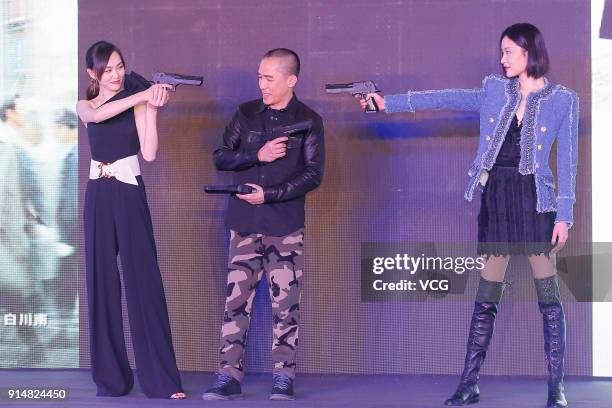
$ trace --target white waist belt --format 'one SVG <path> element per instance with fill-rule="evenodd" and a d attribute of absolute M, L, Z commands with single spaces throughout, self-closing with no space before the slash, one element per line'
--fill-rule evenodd
<path fill-rule="evenodd" d="M 118 180 L 127 184 L 138 185 L 136 177 L 141 174 L 137 155 L 133 155 L 121 159 L 111 163 L 104 163 L 91 159 L 89 179 L 109 178 L 114 177 Z"/>

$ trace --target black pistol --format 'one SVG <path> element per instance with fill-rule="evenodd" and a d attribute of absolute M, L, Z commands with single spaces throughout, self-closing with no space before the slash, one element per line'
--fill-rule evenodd
<path fill-rule="evenodd" d="M 243 184 L 238 185 L 209 185 L 204 187 L 204 191 L 209 194 L 248 194 L 256 192 L 256 188 Z"/>
<path fill-rule="evenodd" d="M 263 132 L 263 139 L 262 137 L 264 143 L 268 141 L 284 135 L 291 139 L 296 139 L 301 137 L 303 132 L 309 130 L 312 126 L 312 121 L 310 120 L 298 122 L 288 125 L 275 127 L 267 131 Z"/>
<path fill-rule="evenodd" d="M 168 84 L 173 87 L 169 91 L 175 92 L 177 86 L 182 85 L 201 86 L 203 82 L 203 76 L 197 76 L 183 75 L 172 73 L 155 73 L 153 75 L 151 83 L 158 84 Z"/>
<path fill-rule="evenodd" d="M 288 125 L 275 127 L 265 131 L 252 131 L 248 133 L 247 138 L 248 142 L 254 143 L 262 146 L 267 142 L 281 136 L 287 136 L 291 140 L 298 140 L 303 136 L 303 132 L 308 131 L 312 126 L 312 120 L 307 120 L 305 121 L 298 122 Z"/>
<path fill-rule="evenodd" d="M 326 93 L 334 94 L 343 93 L 349 93 L 354 96 L 359 95 L 361 99 L 366 99 L 368 93 L 376 93 L 381 92 L 373 81 L 364 81 L 360 82 L 356 82 L 343 84 L 325 84 Z M 379 110 L 377 105 L 373 98 L 368 98 L 365 112 L 368 113 L 378 112 Z"/>

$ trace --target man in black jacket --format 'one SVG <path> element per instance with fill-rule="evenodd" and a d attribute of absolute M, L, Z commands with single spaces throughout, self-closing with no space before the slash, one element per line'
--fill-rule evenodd
<path fill-rule="evenodd" d="M 324 164 L 323 124 L 320 116 L 297 99 L 293 91 L 298 79 L 300 64 L 297 53 L 281 47 L 267 52 L 261 60 L 258 75 L 262 98 L 242 104 L 225 130 L 222 143 L 214 152 L 214 161 L 218 170 L 233 171 L 235 184 L 248 184 L 256 190 L 252 193 L 230 197 L 226 223 L 231 232 L 228 265 L 228 282 L 225 312 L 222 326 L 218 376 L 215 384 L 204 393 L 204 399 L 232 399 L 242 397 L 240 383 L 244 376 L 243 359 L 255 288 L 265 272 L 268 281 L 274 321 L 272 352 L 274 363 L 274 380 L 270 399 L 294 399 L 293 385 L 298 334 L 299 312 L 303 262 L 303 249 L 306 194 L 321 184 Z M 266 141 L 266 136 L 272 128 L 289 125 L 308 120 L 312 125 L 310 129 L 290 138 L 285 135 Z"/>

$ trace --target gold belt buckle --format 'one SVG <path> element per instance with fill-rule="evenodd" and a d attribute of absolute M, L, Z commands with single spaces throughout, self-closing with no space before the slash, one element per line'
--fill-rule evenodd
<path fill-rule="evenodd" d="M 108 163 L 100 162 L 98 166 L 99 170 L 99 174 L 98 177 L 101 178 L 112 178 L 112 175 L 105 172 L 105 167 L 113 163 Z"/>

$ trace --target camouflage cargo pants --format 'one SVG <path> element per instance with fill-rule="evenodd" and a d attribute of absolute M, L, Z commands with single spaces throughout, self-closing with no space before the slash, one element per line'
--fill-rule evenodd
<path fill-rule="evenodd" d="M 295 374 L 295 361 L 298 338 L 299 311 L 303 263 L 303 246 L 304 232 L 303 228 L 286 236 L 276 237 L 259 234 L 242 234 L 231 230 L 228 266 L 228 281 L 224 317 L 222 326 L 219 362 L 219 372 L 230 375 L 241 381 L 244 376 L 244 354 L 255 291 L 264 273 L 268 281 L 273 317 L 273 333 L 272 354 L 275 374 L 284 373 L 294 379 Z"/>

